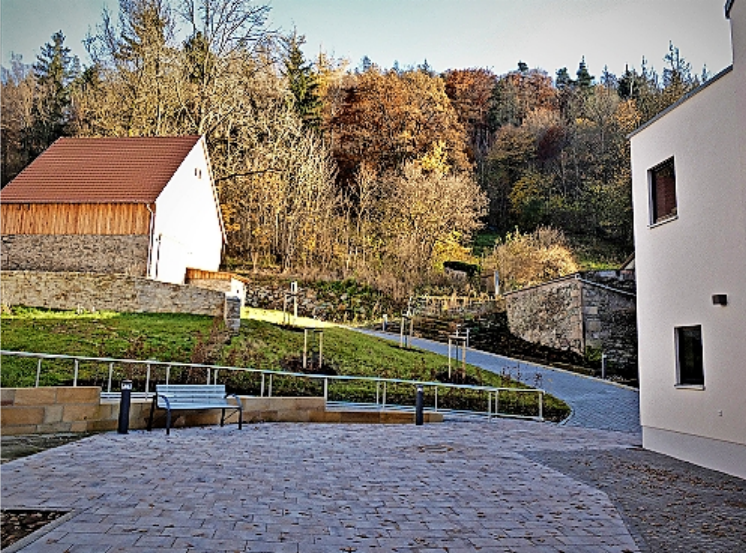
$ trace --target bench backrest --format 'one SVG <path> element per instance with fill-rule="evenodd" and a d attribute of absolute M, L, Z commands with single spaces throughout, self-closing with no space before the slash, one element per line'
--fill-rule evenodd
<path fill-rule="evenodd" d="M 226 394 L 225 385 L 166 385 L 156 384 L 156 391 L 159 397 L 158 406 L 163 408 L 165 405 L 161 398 L 162 394 L 168 396 L 170 402 L 181 404 L 187 403 L 202 404 L 222 404 L 226 403 L 225 396 Z"/>

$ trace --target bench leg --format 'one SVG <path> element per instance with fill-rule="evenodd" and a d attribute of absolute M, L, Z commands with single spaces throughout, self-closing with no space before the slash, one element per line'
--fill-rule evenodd
<path fill-rule="evenodd" d="M 171 412 L 170 407 L 167 411 L 166 434 L 170 436 L 171 418 Z"/>
<path fill-rule="evenodd" d="M 220 422 L 220 426 L 222 427 L 224 426 L 225 414 L 225 410 L 223 407 Z"/>
<path fill-rule="evenodd" d="M 242 413 L 242 406 L 240 401 L 239 399 L 238 409 L 239 415 L 238 426 L 239 430 L 242 429 L 242 418 L 243 420 Z"/>

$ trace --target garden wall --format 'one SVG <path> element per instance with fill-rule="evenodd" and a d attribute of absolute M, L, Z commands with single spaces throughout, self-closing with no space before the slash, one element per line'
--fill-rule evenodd
<path fill-rule="evenodd" d="M 523 289 L 505 294 L 507 316 L 511 333 L 527 341 L 562 350 L 570 350 L 582 355 L 606 353 L 609 366 L 622 370 L 637 369 L 636 300 L 633 291 L 634 283 L 630 276 L 608 277 L 581 274 L 556 280 L 542 285 Z"/>
<path fill-rule="evenodd" d="M 5 388 L 0 391 L 0 428 L 3 435 L 44 434 L 49 433 L 115 431 L 118 427 L 119 399 L 101 399 L 101 387 L 40 387 L 36 388 Z M 393 411 L 326 411 L 324 397 L 258 397 L 240 396 L 244 411 L 243 416 L 245 422 L 387 423 L 400 424 L 414 424 L 414 413 Z M 175 412 L 172 427 L 219 425 L 221 410 Z M 152 400 L 141 398 L 133 398 L 130 409 L 129 428 L 135 430 L 146 428 Z M 424 423 L 442 422 L 444 416 L 440 413 L 424 412 Z M 164 410 L 156 410 L 153 427 L 165 428 Z M 226 417 L 228 425 L 237 422 L 234 415 Z"/>
<path fill-rule="evenodd" d="M 119 273 L 142 277 L 146 276 L 149 239 L 148 235 L 65 235 L 16 234 L 2 236 L 0 260 L 3 270 L 64 271 L 76 271 L 102 273 Z"/>
<path fill-rule="evenodd" d="M 144 278 L 122 275 L 71 272 L 3 271 L 0 275 L 0 293 L 2 304 L 10 306 L 19 305 L 66 310 L 83 309 L 89 311 L 111 310 L 121 312 L 164 313 L 183 313 L 214 316 L 223 316 L 227 296 L 223 292 L 183 285 L 164 283 Z"/>

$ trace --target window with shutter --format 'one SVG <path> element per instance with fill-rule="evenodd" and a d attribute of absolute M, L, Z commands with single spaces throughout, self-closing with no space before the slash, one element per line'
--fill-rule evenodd
<path fill-rule="evenodd" d="M 676 182 L 674 164 L 674 159 L 671 158 L 650 170 L 651 218 L 651 224 L 659 223 L 677 216 Z"/>

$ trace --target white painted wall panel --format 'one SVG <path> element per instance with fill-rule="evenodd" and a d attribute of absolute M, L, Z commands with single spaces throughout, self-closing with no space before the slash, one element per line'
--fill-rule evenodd
<path fill-rule="evenodd" d="M 151 276 L 161 281 L 179 283 L 184 281 L 186 267 L 214 271 L 219 269 L 222 251 L 222 234 L 220 217 L 213 190 L 205 146 L 203 138 L 194 147 L 156 201 L 156 214 L 154 230 L 154 254 L 151 261 Z"/>

